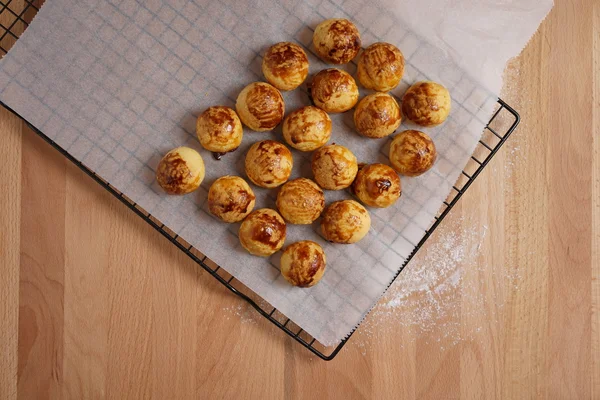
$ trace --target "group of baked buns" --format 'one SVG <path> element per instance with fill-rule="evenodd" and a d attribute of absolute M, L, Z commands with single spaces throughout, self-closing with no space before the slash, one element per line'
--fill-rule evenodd
<path fill-rule="evenodd" d="M 312 152 L 313 179 L 303 178 L 289 180 L 293 166 L 292 152 L 282 143 L 272 140 L 258 141 L 251 146 L 245 157 L 245 170 L 247 177 L 254 185 L 265 188 L 280 187 L 276 201 L 278 211 L 266 208 L 254 210 L 255 196 L 251 187 L 242 177 L 225 175 L 214 182 L 208 192 L 209 212 L 226 223 L 242 222 L 239 231 L 240 244 L 251 254 L 266 257 L 280 250 L 285 242 L 287 224 L 311 224 L 321 216 L 321 230 L 325 239 L 334 243 L 355 243 L 365 237 L 371 226 L 370 214 L 361 203 L 353 200 L 337 201 L 325 206 L 324 190 L 340 190 L 348 188 L 360 202 L 370 207 L 388 207 L 395 203 L 401 195 L 400 175 L 417 176 L 430 169 L 437 158 L 435 145 L 426 133 L 415 130 L 402 131 L 392 140 L 389 153 L 390 166 L 383 164 L 358 164 L 356 157 L 347 147 L 334 144 L 327 145 L 332 136 L 332 124 L 328 113 L 342 113 L 354 108 L 354 121 L 357 132 L 367 138 L 382 139 L 395 132 L 401 124 L 402 116 L 421 126 L 428 127 L 442 124 L 449 114 L 451 102 L 447 89 L 438 83 L 424 81 L 413 84 L 402 97 L 402 110 L 394 97 L 387 93 L 400 83 L 404 70 L 404 56 L 398 48 L 388 43 L 375 43 L 364 49 L 358 60 L 356 77 L 362 86 L 376 92 L 359 99 L 359 91 L 355 80 L 348 72 L 335 68 L 324 69 L 313 77 L 309 87 L 313 104 L 294 111 L 285 116 L 285 103 L 280 91 L 294 90 L 307 79 L 309 71 L 309 63 L 305 51 L 295 43 L 283 42 L 271 46 L 265 53 L 261 69 L 268 83 L 254 82 L 244 88 L 237 97 L 236 110 L 223 106 L 210 107 L 199 116 L 197 122 L 197 136 L 202 146 L 217 157 L 235 150 L 242 142 L 244 125 L 254 131 L 270 131 L 282 123 L 283 138 L 290 147 L 305 152 Z M 159 164 L 156 172 L 158 184 L 169 194 L 187 194 L 198 188 L 205 175 L 203 159 L 194 149 L 179 147 L 166 154 Z M 313 43 L 316 54 L 329 64 L 345 64 L 354 59 L 361 49 L 360 34 L 355 25 L 346 19 L 329 19 L 319 24 L 314 31 Z M 280 266 L 282 275 L 293 285 L 307 287 L 315 284 L 322 278 L 326 265 L 325 253 L 317 242 L 305 240 L 290 245 L 282 252 Z"/>

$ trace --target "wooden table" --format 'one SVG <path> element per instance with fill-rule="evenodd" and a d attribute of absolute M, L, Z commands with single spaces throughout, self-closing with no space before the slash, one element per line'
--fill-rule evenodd
<path fill-rule="evenodd" d="M 465 332 L 477 326 L 480 334 L 457 343 L 431 342 L 402 328 L 384 330 L 375 338 L 365 338 L 361 329 L 333 362 L 322 362 L 260 317 L 248 324 L 223 308 L 243 307 L 243 303 L 24 126 L 6 110 L 0 111 L 0 158 L 0 213 L 0 398 L 228 398 L 423 398 L 440 399 L 463 398 L 526 398 L 579 399 L 600 398 L 600 132 L 600 4 L 597 0 L 559 1 L 521 56 L 511 64 L 505 99 L 522 113 L 522 125 L 444 223 L 447 229 L 461 230 L 464 223 L 490 227 L 479 252 L 480 265 L 490 265 L 474 273 L 464 265 L 464 285 L 481 293 L 487 312 L 498 320 L 480 320 L 469 312 L 451 317 Z M 516 284 L 506 284 L 496 272 L 510 269 L 519 277 Z M 413 261 L 427 260 L 427 247 Z M 520 149 L 518 158 L 509 149 Z"/>

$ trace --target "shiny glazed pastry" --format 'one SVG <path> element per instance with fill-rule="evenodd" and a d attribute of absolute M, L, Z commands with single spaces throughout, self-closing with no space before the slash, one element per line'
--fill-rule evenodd
<path fill-rule="evenodd" d="M 307 76 L 309 71 L 309 63 L 306 54 L 302 48 L 294 43 L 286 42 L 280 42 L 270 47 L 264 55 L 262 65 L 262 71 L 267 81 L 278 89 L 287 91 L 295 89 L 303 83 Z"/>
<path fill-rule="evenodd" d="M 315 180 L 323 189 L 334 190 L 340 190 L 349 187 L 355 178 L 358 168 L 357 159 L 350 150 L 343 146 L 334 144 L 322 147 L 314 151 L 311 165 Z"/>
<path fill-rule="evenodd" d="M 321 71 L 314 76 L 310 88 L 310 93 L 315 105 L 320 108 L 329 113 L 340 113 L 349 110 L 356 105 L 359 95 L 358 88 L 354 79 L 351 75 L 344 71 L 333 68 L 329 68 Z"/>
<path fill-rule="evenodd" d="M 378 42 L 371 45 L 365 49 L 360 58 L 357 67 L 357 77 L 359 81 L 365 88 L 374 90 L 380 92 L 386 92 L 395 88 L 401 81 L 404 71 L 405 60 L 402 53 L 398 48 L 391 44 L 382 42 Z"/>
<path fill-rule="evenodd" d="M 203 160 L 200 154 L 193 149 L 186 147 L 179 147 L 170 151 L 162 158 L 157 167 L 156 172 L 156 178 L 158 183 L 166 193 L 180 195 L 189 193 L 197 189 L 203 180 L 205 175 L 205 168 Z"/>
<path fill-rule="evenodd" d="M 313 286 L 320 281 L 325 271 L 326 265 L 326 256 L 321 246 L 315 242 L 306 240 L 291 244 L 282 253 L 280 265 L 280 270 L 285 279 L 292 285 L 300 287 L 309 287 Z"/>
<path fill-rule="evenodd" d="M 245 170 L 248 177 L 253 183 L 261 187 L 267 188 L 271 188 L 279 186 L 288 180 L 292 170 L 293 164 L 293 160 L 291 152 L 281 143 L 271 140 L 264 140 L 253 144 L 246 155 L 245 162 Z"/>
<path fill-rule="evenodd" d="M 354 112 L 354 120 L 357 131 L 364 136 L 371 138 L 383 138 L 393 133 L 401 125 L 401 116 L 400 109 L 396 101 L 391 95 L 384 93 L 374 93 L 363 98 L 358 104 Z"/>
<path fill-rule="evenodd" d="M 274 129 L 283 120 L 285 109 L 284 101 L 280 91 L 268 83 L 260 82 L 254 82 L 245 87 L 238 96 L 236 102 L 236 110 L 242 122 L 249 128 L 255 131 L 268 131 Z"/>
<path fill-rule="evenodd" d="M 344 19 L 329 19 L 320 23 L 315 29 L 313 36 L 313 45 L 318 56 L 328 63 L 337 64 L 345 64 L 352 60 L 358 53 L 361 47 L 360 33 L 354 24 L 348 20 Z"/>
<path fill-rule="evenodd" d="M 208 193 L 208 204 L 210 213 L 225 222 L 231 223 L 243 220 L 253 209 L 255 205 L 255 197 L 254 193 L 246 181 L 240 177 L 234 176 L 223 176 L 215 181 L 211 186 Z"/>
<path fill-rule="evenodd" d="M 205 110 L 197 119 L 196 130 L 198 138 L 202 146 L 207 150 L 216 153 L 225 153 L 233 151 L 238 148 L 242 141 L 243 135 L 243 130 L 242 123 L 233 109 L 223 106 L 213 106 Z"/>
<path fill-rule="evenodd" d="M 344 200 L 331 203 L 326 209 L 321 220 L 321 228 L 325 239 L 331 242 L 345 244 L 355 243 L 364 238 L 370 229 L 371 221 L 368 211 L 359 203 L 353 200 Z"/>
<path fill-rule="evenodd" d="M 281 188 L 277 197 L 276 204 L 279 211 L 286 221 L 293 224 L 310 224 L 318 218 L 324 209 L 325 203 L 324 193 L 318 185 L 310 179 L 304 178 L 298 178 L 285 183 Z"/>
<path fill-rule="evenodd" d="M 239 232 L 239 237 L 241 245 L 251 254 L 266 257 L 271 255 L 281 249 L 285 241 L 286 235 L 286 224 L 282 217 L 275 211 L 271 209 L 263 208 L 250 213 L 241 224 Z"/>
<path fill-rule="evenodd" d="M 402 101 L 402 110 L 404 117 L 421 126 L 428 127 L 439 125 L 445 121 L 449 114 L 451 107 L 451 98 L 447 89 L 440 84 L 429 81 L 424 81 L 416 83 L 410 87 L 404 95 Z"/>
<path fill-rule="evenodd" d="M 416 130 L 408 130 L 400 133 L 393 140 L 390 147 L 389 159 L 394 169 L 400 174 L 410 176 L 418 176 L 429 170 L 433 165 L 437 157 L 437 153 L 433 140 L 426 134 Z"/>
<path fill-rule="evenodd" d="M 283 134 L 284 138 L 289 145 L 294 148 L 301 151 L 312 151 L 326 144 L 331 136 L 332 124 L 328 114 L 319 108 L 312 106 L 306 106 L 293 112 L 286 117 L 283 123 Z"/>
<path fill-rule="evenodd" d="M 399 176 L 394 169 L 387 165 L 377 163 L 364 166 L 359 169 L 355 180 L 352 186 L 352 191 L 361 202 L 367 206 L 383 208 L 393 205 L 399 198 L 401 194 L 401 184 Z"/>

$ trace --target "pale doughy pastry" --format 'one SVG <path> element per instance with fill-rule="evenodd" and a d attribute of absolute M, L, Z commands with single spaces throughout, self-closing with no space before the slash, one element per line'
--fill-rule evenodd
<path fill-rule="evenodd" d="M 364 136 L 371 138 L 383 138 L 393 133 L 401 125 L 401 116 L 400 109 L 396 101 L 391 95 L 384 93 L 375 93 L 366 96 L 359 102 L 354 112 L 354 120 L 357 131 Z"/>
<path fill-rule="evenodd" d="M 350 150 L 343 146 L 334 144 L 322 147 L 314 151 L 311 165 L 315 180 L 323 189 L 334 190 L 340 190 L 349 187 L 355 178 L 358 168 L 357 159 Z"/>
<path fill-rule="evenodd" d="M 294 148 L 301 151 L 312 151 L 326 144 L 331 136 L 332 124 L 328 114 L 319 108 L 312 106 L 306 106 L 293 112 L 286 117 L 283 123 L 283 134 L 284 138 L 289 145 Z"/>
<path fill-rule="evenodd" d="M 214 153 L 223 154 L 236 150 L 242 142 L 243 134 L 243 130 L 242 123 L 233 109 L 223 106 L 213 106 L 205 110 L 197 119 L 196 130 L 198 138 L 201 144 L 205 149 Z"/>
<path fill-rule="evenodd" d="M 424 81 L 413 84 L 404 95 L 402 101 L 402 110 L 404 117 L 421 126 L 428 127 L 439 125 L 445 121 L 450 113 L 451 105 L 451 98 L 447 89 L 440 84 L 429 81 Z"/>
<path fill-rule="evenodd" d="M 404 71 L 405 60 L 402 53 L 398 48 L 391 44 L 382 42 L 378 42 L 371 45 L 364 50 L 360 57 L 357 67 L 357 77 L 359 81 L 365 88 L 374 90 L 380 92 L 386 92 L 395 88 L 401 81 Z"/>
<path fill-rule="evenodd" d="M 239 230 L 239 239 L 242 246 L 251 254 L 258 256 L 266 257 L 271 255 L 281 249 L 284 244 L 286 236 L 286 225 L 284 220 L 275 210 L 264 208 L 255 211 L 249 214 L 242 223 Z"/>
<path fill-rule="evenodd" d="M 356 105 L 359 95 L 358 88 L 354 79 L 351 75 L 344 71 L 334 68 L 330 68 L 321 71 L 314 76 L 310 88 L 310 93 L 315 105 L 320 108 L 329 113 L 339 113 L 347 111 Z"/>
<path fill-rule="evenodd" d="M 331 203 L 326 209 L 321 220 L 321 228 L 325 239 L 331 242 L 346 244 L 355 243 L 364 238 L 370 229 L 371 221 L 368 211 L 359 203 L 353 200 L 344 200 Z"/>
<path fill-rule="evenodd" d="M 437 153 L 434 142 L 427 134 L 416 130 L 408 130 L 400 133 L 394 138 L 390 146 L 389 158 L 392 165 L 395 170 L 402 175 L 413 176 L 418 176 L 429 170 L 433 165 L 437 157 Z"/>
<path fill-rule="evenodd" d="M 222 220 L 222 221 L 230 223 L 242 221 L 253 209 L 255 204 L 255 197 L 254 193 L 246 181 L 240 177 L 236 176 L 223 176 L 215 181 L 211 186 L 208 193 L 208 204 L 210 213 Z"/>
<path fill-rule="evenodd" d="M 293 224 L 310 224 L 318 218 L 324 209 L 325 203 L 325 199 L 323 191 L 316 183 L 309 179 L 305 178 L 299 178 L 290 181 L 284 184 L 279 191 L 276 202 L 278 210 L 286 221 Z"/>
<path fill-rule="evenodd" d="M 282 96 L 278 89 L 267 83 L 261 82 L 254 82 L 245 87 L 238 96 L 236 102 L 236 110 L 242 122 L 249 128 L 255 131 L 268 131 L 274 129 L 283 120 L 285 109 L 284 101 Z"/>
<path fill-rule="evenodd" d="M 321 246 L 315 242 L 306 240 L 290 244 L 282 253 L 280 265 L 280 270 L 285 279 L 292 285 L 300 287 L 309 287 L 313 286 L 321 280 L 326 268 L 326 256 Z"/>
<path fill-rule="evenodd" d="M 307 76 L 309 71 L 309 63 L 305 51 L 299 46 L 290 42 L 280 42 L 270 47 L 264 55 L 262 65 L 262 71 L 267 81 L 278 89 L 287 91 L 295 89 L 303 83 Z"/>
<path fill-rule="evenodd" d="M 292 170 L 293 164 L 293 159 L 290 150 L 281 143 L 271 140 L 265 140 L 253 144 L 246 155 L 245 162 L 245 170 L 248 177 L 253 183 L 259 186 L 267 188 L 271 188 L 279 186 L 288 180 Z"/>
<path fill-rule="evenodd" d="M 205 166 L 201 155 L 193 149 L 186 147 L 179 147 L 170 151 L 162 158 L 157 167 L 156 172 L 156 178 L 158 183 L 166 193 L 179 195 L 189 193 L 197 189 L 203 180 L 205 175 Z"/>
<path fill-rule="evenodd" d="M 358 53 L 361 47 L 360 33 L 354 24 L 346 19 L 329 19 L 320 23 L 315 29 L 313 36 L 313 44 L 316 52 L 324 61 L 334 64 L 345 64 L 352 60 Z"/>
<path fill-rule="evenodd" d="M 399 198 L 401 194 L 401 182 L 399 177 L 395 170 L 388 165 L 376 163 L 364 166 L 360 168 L 354 181 L 352 187 L 352 191 L 361 202 L 367 206 L 383 208 L 393 205 Z"/>

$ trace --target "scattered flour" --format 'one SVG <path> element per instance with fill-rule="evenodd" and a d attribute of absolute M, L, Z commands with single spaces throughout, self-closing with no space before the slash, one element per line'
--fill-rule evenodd
<path fill-rule="evenodd" d="M 463 334 L 460 324 L 464 292 L 462 288 L 464 268 L 476 266 L 478 252 L 487 233 L 487 227 L 461 231 L 452 230 L 454 226 L 469 226 L 460 219 L 453 223 L 451 228 L 448 224 L 440 225 L 438 233 L 432 238 L 433 242 L 417 254 L 395 281 L 386 294 L 363 323 L 349 343 L 355 343 L 365 354 L 371 341 L 376 341 L 380 335 L 387 335 L 395 331 L 412 341 L 425 338 L 426 341 L 439 341 L 450 338 L 450 343 L 459 343 Z M 479 295 L 472 292 L 473 297 Z"/>
<path fill-rule="evenodd" d="M 239 299 L 238 303 L 229 307 L 224 307 L 223 310 L 227 316 L 226 315 L 226 319 L 229 319 L 231 315 L 239 318 L 242 323 L 256 324 L 259 319 L 263 318 L 251 305 L 240 299 Z"/>

